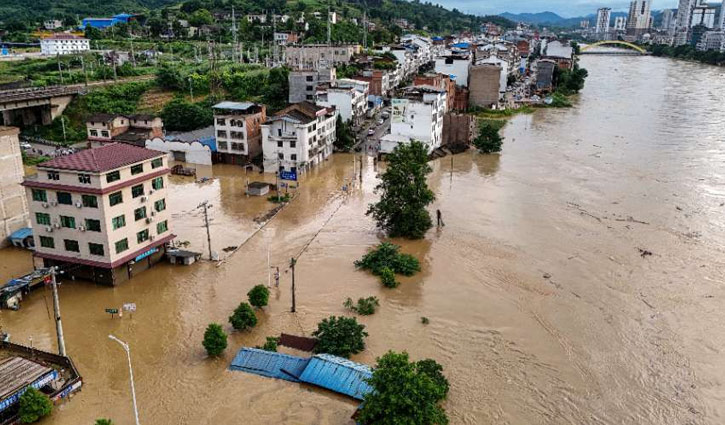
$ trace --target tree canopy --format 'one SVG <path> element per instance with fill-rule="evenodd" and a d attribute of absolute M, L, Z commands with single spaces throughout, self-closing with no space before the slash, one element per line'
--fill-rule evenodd
<path fill-rule="evenodd" d="M 227 336 L 220 324 L 212 323 L 207 326 L 202 343 L 209 356 L 218 356 L 227 348 Z"/>
<path fill-rule="evenodd" d="M 53 406 L 49 398 L 38 390 L 30 386 L 20 397 L 19 402 L 19 418 L 22 423 L 33 423 L 50 414 Z"/>
<path fill-rule="evenodd" d="M 348 358 L 351 354 L 356 354 L 364 350 L 365 347 L 364 338 L 369 335 L 364 331 L 365 326 L 358 323 L 356 318 L 331 316 L 322 320 L 318 325 L 318 329 L 311 334 L 319 340 L 315 348 L 315 353 L 325 353 Z"/>
<path fill-rule="evenodd" d="M 381 177 L 381 181 L 374 190 L 382 196 L 377 203 L 370 205 L 366 214 L 373 216 L 379 227 L 392 237 L 404 237 L 412 239 L 421 239 L 432 226 L 432 222 L 429 212 L 425 209 L 435 198 L 434 193 L 427 187 L 426 176 L 432 171 L 428 163 L 428 152 L 422 143 L 415 141 L 408 144 L 399 144 L 387 158 L 388 162 L 386 170 Z"/>

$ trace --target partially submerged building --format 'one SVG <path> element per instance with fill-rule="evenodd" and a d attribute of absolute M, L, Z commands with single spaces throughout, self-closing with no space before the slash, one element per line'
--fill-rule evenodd
<path fill-rule="evenodd" d="M 251 102 L 236 102 L 224 101 L 213 106 L 218 162 L 242 165 L 250 163 L 255 157 L 262 153 L 262 138 L 261 127 L 267 118 L 265 105 Z"/>
<path fill-rule="evenodd" d="M 27 227 L 29 222 L 28 206 L 25 191 L 20 184 L 23 180 L 24 172 L 21 149 L 19 143 L 19 129 L 15 127 L 8 127 L 0 126 L 0 248 L 6 246 L 10 243 L 8 237 L 15 232 Z"/>
<path fill-rule="evenodd" d="M 423 143 L 429 153 L 440 147 L 442 142 L 442 136 L 443 118 L 446 111 L 446 91 L 430 86 L 414 86 L 403 89 L 402 96 L 392 99 L 392 116 L 390 133 L 381 138 L 380 153 L 391 153 L 400 143 L 409 143 L 413 140 Z"/>

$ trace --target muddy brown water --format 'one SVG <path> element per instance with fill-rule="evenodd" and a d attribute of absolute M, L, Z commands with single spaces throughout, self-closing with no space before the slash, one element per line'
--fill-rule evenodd
<path fill-rule="evenodd" d="M 413 358 L 433 357 L 443 365 L 452 387 L 446 406 L 452 424 L 725 424 L 725 303 L 725 149 L 725 69 L 661 59 L 601 56 L 581 59 L 591 74 L 575 108 L 543 111 L 513 118 L 503 131 L 506 139 L 502 156 L 468 153 L 434 162 L 430 182 L 447 226 L 418 242 L 396 241 L 423 261 L 423 271 L 393 290 L 384 290 L 373 276 L 355 271 L 352 262 L 382 238 L 364 212 L 374 196 L 375 172 L 368 161 L 362 185 L 344 197 L 339 189 L 352 174 L 352 156 L 338 155 L 303 179 L 298 198 L 221 266 L 207 262 L 188 267 L 159 266 L 114 289 L 83 282 L 64 282 L 60 292 L 67 348 L 84 377 L 84 390 L 43 423 L 90 424 L 98 417 L 110 417 L 120 425 L 133 424 L 127 367 L 122 349 L 107 338 L 110 333 L 130 342 L 142 424 L 347 424 L 357 404 L 341 396 L 306 386 L 229 371 L 227 367 L 240 346 L 261 344 L 266 336 L 287 332 L 309 334 L 323 316 L 345 314 L 342 304 L 346 297 L 378 296 L 382 306 L 374 316 L 359 318 L 368 328 L 367 350 L 353 359 L 370 364 L 387 350 L 408 350 Z M 258 227 L 252 220 L 272 207 L 265 199 L 244 197 L 245 174 L 237 167 L 219 166 L 198 171 L 215 179 L 203 184 L 175 177 L 169 204 L 174 210 L 174 231 L 194 249 L 207 252 L 200 213 L 192 208 L 207 198 L 211 203 L 213 249 L 238 245 Z M 231 335 L 225 356 L 208 360 L 200 344 L 204 328 L 211 320 L 223 323 L 253 285 L 267 281 L 267 251 L 273 265 L 284 265 L 317 234 L 297 265 L 297 315 L 290 314 L 290 274 L 283 273 L 282 282 L 253 332 Z M 56 349 L 49 294 L 40 290 L 25 299 L 19 312 L 0 311 L 1 324 L 15 341 L 51 350 Z M 6 278 L 31 267 L 27 253 L 10 249 L 1 252 L 0 277 Z M 138 312 L 112 320 L 103 309 L 135 301 Z M 431 319 L 427 326 L 420 323 L 421 315 Z M 641 257 L 639 249 L 653 252 Z"/>

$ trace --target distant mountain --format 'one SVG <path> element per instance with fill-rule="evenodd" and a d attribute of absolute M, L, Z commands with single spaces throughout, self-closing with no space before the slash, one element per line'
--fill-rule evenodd
<path fill-rule="evenodd" d="M 565 18 L 553 12 L 525 13 L 517 14 L 506 12 L 499 15 L 515 22 L 521 22 L 543 26 L 551 26 L 567 28 L 579 27 L 581 21 L 588 20 L 592 26 L 593 25 L 597 15 L 594 13 L 584 16 L 568 18 Z M 615 17 L 629 15 L 625 12 L 612 12 L 611 15 L 612 24 Z M 652 13 L 656 18 L 657 13 L 656 11 Z"/>

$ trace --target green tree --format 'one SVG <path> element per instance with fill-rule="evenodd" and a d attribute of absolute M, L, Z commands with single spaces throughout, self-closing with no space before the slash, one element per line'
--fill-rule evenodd
<path fill-rule="evenodd" d="M 189 24 L 196 27 L 199 27 L 203 25 L 209 25 L 213 23 L 213 17 L 209 11 L 205 9 L 199 9 L 192 13 L 189 19 Z"/>
<path fill-rule="evenodd" d="M 364 338 L 368 336 L 364 325 L 358 323 L 355 318 L 330 316 L 330 317 L 322 320 L 318 325 L 318 329 L 311 334 L 318 340 L 315 350 L 316 353 L 326 353 L 347 358 L 351 355 L 363 351 L 365 347 Z"/>
<path fill-rule="evenodd" d="M 242 302 L 234 311 L 232 315 L 229 317 L 229 321 L 232 325 L 234 329 L 242 331 L 254 327 L 257 323 L 257 319 L 254 311 L 250 305 L 246 302 Z"/>
<path fill-rule="evenodd" d="M 174 131 L 189 131 L 207 126 L 213 124 L 213 116 L 210 108 L 203 108 L 202 106 L 188 102 L 181 98 L 176 98 L 165 105 L 160 115 L 164 122 L 166 129 Z"/>
<path fill-rule="evenodd" d="M 377 360 L 377 364 L 369 383 L 374 390 L 365 395 L 358 419 L 361 424 L 390 425 L 412 424 L 443 425 L 449 424 L 445 410 L 438 404 L 446 397 L 448 385 L 446 380 L 443 385 L 441 378 L 445 380 L 439 369 L 439 365 L 433 361 L 427 361 L 415 363 L 410 362 L 407 352 L 397 353 L 390 351 Z"/>
<path fill-rule="evenodd" d="M 263 346 L 259 347 L 260 346 L 256 347 L 266 351 L 276 352 L 279 340 L 279 337 L 266 337 L 266 340 Z"/>
<path fill-rule="evenodd" d="M 393 288 L 397 287 L 400 283 L 396 280 L 394 271 L 388 267 L 381 268 L 380 275 L 381 283 L 388 288 Z"/>
<path fill-rule="evenodd" d="M 96 419 L 95 424 L 96 425 L 114 425 L 113 421 L 110 419 L 106 419 L 102 418 L 100 419 Z"/>
<path fill-rule="evenodd" d="M 208 324 L 208 326 L 204 334 L 204 338 L 202 344 L 206 350 L 209 356 L 218 356 L 227 348 L 227 336 L 220 324 L 214 323 Z"/>
<path fill-rule="evenodd" d="M 38 390 L 32 387 L 30 387 L 20 396 L 19 403 L 19 418 L 22 423 L 33 423 L 50 414 L 53 406 L 49 398 Z"/>
<path fill-rule="evenodd" d="M 375 188 L 376 193 L 381 193 L 381 199 L 376 203 L 370 205 L 366 214 L 373 216 L 378 226 L 392 237 L 404 237 L 412 239 L 419 239 L 423 237 L 426 231 L 432 227 L 432 220 L 426 208 L 435 198 L 434 193 L 427 186 L 426 175 L 432 171 L 428 163 L 428 152 L 422 143 L 414 141 L 409 144 L 400 144 L 388 157 L 388 166 L 381 178 L 381 182 Z"/>
<path fill-rule="evenodd" d="M 355 142 L 355 138 L 351 128 L 350 123 L 344 123 L 339 113 L 336 120 L 336 138 L 334 143 L 334 147 L 339 150 L 344 151 L 349 151 L 353 146 Z"/>
<path fill-rule="evenodd" d="M 487 123 L 483 122 L 479 127 L 479 132 L 473 143 L 478 150 L 483 153 L 491 153 L 500 152 L 502 147 L 502 142 L 503 140 L 499 133 L 498 129 Z"/>
<path fill-rule="evenodd" d="M 260 284 L 255 286 L 247 293 L 250 304 L 255 307 L 260 308 L 268 305 L 269 295 L 270 293 L 268 288 L 264 284 Z"/>

